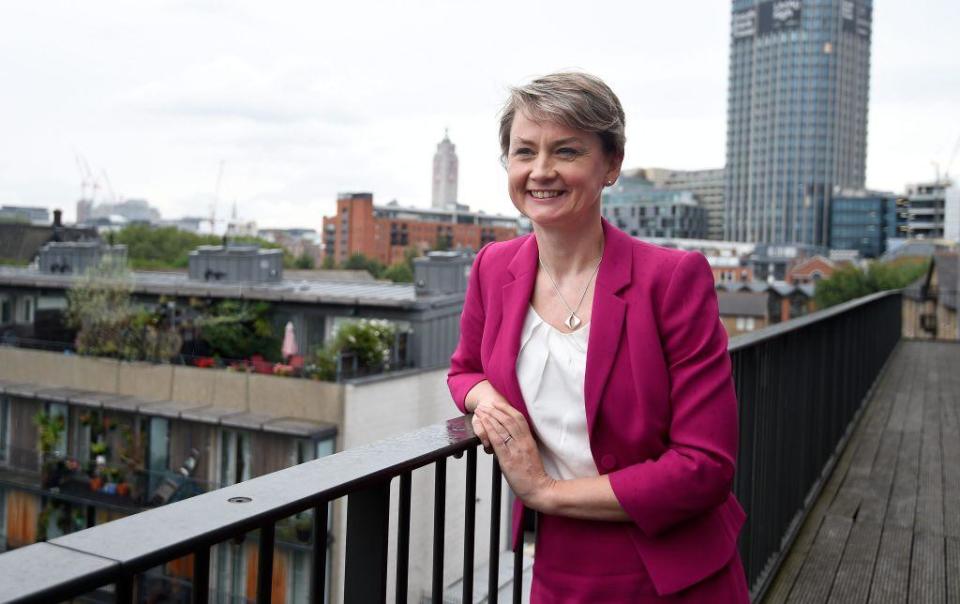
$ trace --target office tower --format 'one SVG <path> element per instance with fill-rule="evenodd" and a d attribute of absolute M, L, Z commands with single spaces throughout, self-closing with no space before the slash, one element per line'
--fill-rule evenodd
<path fill-rule="evenodd" d="M 640 168 L 632 173 L 644 177 L 660 188 L 678 191 L 689 191 L 694 195 L 705 210 L 707 223 L 706 234 L 706 239 L 721 240 L 724 236 L 724 169 L 684 170 L 678 170 L 658 168 Z"/>
<path fill-rule="evenodd" d="M 643 176 L 623 174 L 614 186 L 604 189 L 602 196 L 602 215 L 620 229 L 634 237 L 656 238 L 703 239 L 707 229 L 707 213 L 693 194 L 689 191 L 660 188 Z"/>
<path fill-rule="evenodd" d="M 947 233 L 955 234 L 955 227 L 951 224 L 956 218 L 948 219 L 949 209 L 954 209 L 956 193 L 951 187 L 951 180 L 937 180 L 932 182 L 917 183 L 908 185 L 906 193 L 908 221 L 906 230 L 908 238 L 929 239 L 939 239 L 950 238 Z"/>
<path fill-rule="evenodd" d="M 728 106 L 725 233 L 728 240 L 825 245 L 829 240 L 830 195 L 835 188 L 864 189 L 872 9 L 872 0 L 734 0 L 732 4 Z"/>
<path fill-rule="evenodd" d="M 457 198 L 458 163 L 454 145 L 450 140 L 446 131 L 444 138 L 437 146 L 437 150 L 434 156 L 433 171 L 432 208 L 439 209 L 452 209 L 456 208 Z"/>
<path fill-rule="evenodd" d="M 909 200 L 890 193 L 865 190 L 848 190 L 836 189 L 832 196 L 830 210 L 830 248 L 841 250 L 856 250 L 864 258 L 879 258 L 887 249 L 889 239 L 904 238 L 907 230 Z"/>

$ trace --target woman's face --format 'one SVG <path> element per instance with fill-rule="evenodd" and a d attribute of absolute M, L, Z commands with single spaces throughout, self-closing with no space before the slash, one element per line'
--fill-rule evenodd
<path fill-rule="evenodd" d="M 551 227 L 573 225 L 599 214 L 600 194 L 606 182 L 613 181 L 618 177 L 622 157 L 612 157 L 605 153 L 600 136 L 551 122 L 536 122 L 520 110 L 513 119 L 507 156 L 508 187 L 511 198 L 518 210 L 538 226 Z"/>

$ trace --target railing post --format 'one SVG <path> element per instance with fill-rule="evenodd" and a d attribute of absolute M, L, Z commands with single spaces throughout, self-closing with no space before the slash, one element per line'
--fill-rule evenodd
<path fill-rule="evenodd" d="M 275 525 L 272 521 L 260 527 L 257 584 L 257 604 L 270 604 L 272 592 L 273 564 Z"/>
<path fill-rule="evenodd" d="M 311 574 L 311 602 L 324 602 L 326 590 L 326 568 L 328 541 L 328 513 L 329 503 L 325 501 L 314 507 L 312 532 L 313 544 L 313 554 Z"/>
<path fill-rule="evenodd" d="M 389 481 L 348 495 L 346 557 L 345 555 L 344 602 L 351 603 L 383 602 L 386 597 L 387 559 L 387 539 L 389 523 L 389 508 L 390 494 Z"/>
<path fill-rule="evenodd" d="M 193 576 L 193 604 L 207 604 L 209 597 L 209 577 L 210 559 L 209 554 L 210 550 L 209 546 L 204 545 L 194 553 Z"/>

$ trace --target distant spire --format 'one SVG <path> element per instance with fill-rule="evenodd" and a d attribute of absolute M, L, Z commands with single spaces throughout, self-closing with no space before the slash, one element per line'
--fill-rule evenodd
<path fill-rule="evenodd" d="M 454 144 L 449 137 L 449 128 L 445 128 L 443 140 L 438 144 L 433 163 L 433 186 L 431 207 L 441 209 L 451 209 L 456 207 L 457 199 L 458 162 Z"/>

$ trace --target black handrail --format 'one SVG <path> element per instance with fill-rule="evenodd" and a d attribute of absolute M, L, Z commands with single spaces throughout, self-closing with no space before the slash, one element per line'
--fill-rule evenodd
<path fill-rule="evenodd" d="M 343 586 L 346 601 L 381 601 L 386 593 L 390 482 L 400 476 L 396 601 L 405 602 L 409 547 L 411 471 L 435 464 L 433 601 L 441 601 L 444 497 L 446 490 L 446 459 L 468 453 L 466 494 L 475 489 L 475 455 L 479 443 L 465 417 L 302 464 L 46 542 L 34 544 L 0 555 L 0 601 L 41 602 L 68 599 L 114 582 L 117 602 L 131 601 L 136 574 L 185 555 L 195 554 L 194 591 L 196 601 L 204 601 L 209 590 L 209 547 L 258 529 L 260 550 L 258 601 L 269 601 L 273 528 L 278 521 L 300 512 L 314 509 L 312 594 L 322 593 L 325 583 L 326 513 L 328 502 L 347 495 L 347 529 Z M 754 596 L 761 596 L 837 457 L 868 393 L 900 337 L 900 293 L 887 291 L 732 340 L 730 349 L 740 406 L 740 458 L 733 489 L 749 514 L 741 539 L 741 551 Z M 496 602 L 499 586 L 500 470 L 493 458 L 491 498 L 489 602 Z M 522 584 L 522 551 L 514 549 L 514 602 L 519 602 Z M 464 601 L 470 602 L 473 580 L 472 555 L 464 555 Z M 464 551 L 474 543 L 474 521 L 469 510 L 465 516 Z"/>
<path fill-rule="evenodd" d="M 740 442 L 734 491 L 748 515 L 740 537 L 740 551 L 754 600 L 761 600 L 842 451 L 883 368 L 901 337 L 901 295 L 899 291 L 877 293 L 730 340 L 730 350 L 739 408 Z"/>

